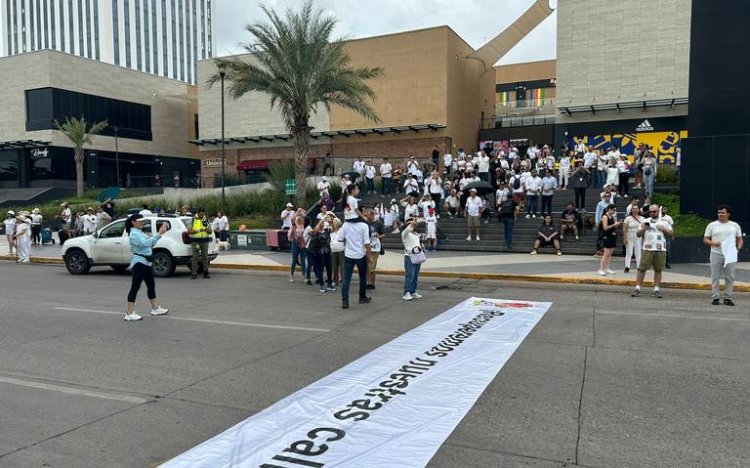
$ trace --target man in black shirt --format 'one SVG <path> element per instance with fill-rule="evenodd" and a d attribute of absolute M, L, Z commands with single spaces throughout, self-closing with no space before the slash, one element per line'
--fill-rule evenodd
<path fill-rule="evenodd" d="M 579 241 L 578 224 L 580 220 L 580 215 L 572 203 L 568 203 L 564 211 L 562 212 L 561 217 L 560 240 L 563 240 L 566 231 L 572 231 L 575 236 L 576 241 Z"/>

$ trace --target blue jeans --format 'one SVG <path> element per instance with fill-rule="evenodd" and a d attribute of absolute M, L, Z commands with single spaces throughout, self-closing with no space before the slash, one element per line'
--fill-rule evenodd
<path fill-rule="evenodd" d="M 652 168 L 650 175 L 646 175 L 644 171 L 645 191 L 646 196 L 650 196 L 653 195 L 653 192 L 655 180 L 655 173 Z"/>
<path fill-rule="evenodd" d="M 544 214 L 551 214 L 551 211 L 553 195 L 542 195 L 542 204 L 541 213 Z"/>
<path fill-rule="evenodd" d="M 290 270 L 290 274 L 293 275 L 295 271 L 296 265 L 300 265 L 303 277 L 305 276 L 307 255 L 306 250 L 298 246 L 296 241 L 292 241 L 291 244 L 292 260 Z"/>
<path fill-rule="evenodd" d="M 367 257 L 365 256 L 359 259 L 352 259 L 348 257 L 345 258 L 344 271 L 344 278 L 341 291 L 342 293 L 342 302 L 348 304 L 349 300 L 349 290 L 353 274 L 354 267 L 357 266 L 359 277 L 359 299 L 362 299 L 366 297 L 367 274 Z"/>
<path fill-rule="evenodd" d="M 526 197 L 527 209 L 527 214 L 536 214 L 538 210 L 538 195 L 528 195 L 527 193 Z"/>
<path fill-rule="evenodd" d="M 412 294 L 416 292 L 418 285 L 419 273 L 421 268 L 421 264 L 413 264 L 410 259 L 409 255 L 404 255 L 404 268 L 405 272 L 404 289 L 404 294 L 408 293 Z"/>
<path fill-rule="evenodd" d="M 391 196 L 392 194 L 392 178 L 390 177 L 382 177 L 381 180 L 381 194 Z"/>
<path fill-rule="evenodd" d="M 607 176 L 606 171 L 601 171 L 597 170 L 597 181 L 596 188 L 603 188 L 605 181 L 606 183 Z"/>
<path fill-rule="evenodd" d="M 375 190 L 374 183 L 374 178 L 372 179 L 366 177 L 365 180 L 366 180 L 367 188 L 368 191 L 373 191 Z"/>
<path fill-rule="evenodd" d="M 506 247 L 511 248 L 512 244 L 513 229 L 515 221 L 514 217 L 510 217 L 504 218 L 504 238 Z"/>
<path fill-rule="evenodd" d="M 315 262 L 314 266 L 316 279 L 316 283 L 322 287 L 326 284 L 330 287 L 332 287 L 332 260 L 330 254 L 316 254 L 314 257 Z M 324 282 L 324 271 L 326 274 L 326 278 Z"/>
<path fill-rule="evenodd" d="M 315 262 L 313 253 L 305 248 L 306 256 L 306 264 L 303 270 L 303 275 L 307 280 L 311 280 L 311 274 L 314 267 Z"/>

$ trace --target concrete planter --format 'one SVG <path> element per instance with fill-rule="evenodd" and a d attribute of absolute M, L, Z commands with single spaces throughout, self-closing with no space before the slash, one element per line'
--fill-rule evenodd
<path fill-rule="evenodd" d="M 230 231 L 229 236 L 230 245 L 232 249 L 249 250 L 267 250 L 266 241 L 266 230 L 248 230 L 246 231 Z"/>

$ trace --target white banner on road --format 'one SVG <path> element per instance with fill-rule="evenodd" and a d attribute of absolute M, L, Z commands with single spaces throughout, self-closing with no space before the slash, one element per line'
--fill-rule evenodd
<path fill-rule="evenodd" d="M 258 467 L 262 468 L 385 467 L 424 467 L 552 304 L 548 303 L 471 298 L 364 356 L 164 464 L 164 468 L 181 468 Z"/>

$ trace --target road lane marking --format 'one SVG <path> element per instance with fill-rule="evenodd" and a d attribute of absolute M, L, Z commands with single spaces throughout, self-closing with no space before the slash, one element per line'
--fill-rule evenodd
<path fill-rule="evenodd" d="M 603 311 L 597 310 L 595 314 L 612 315 L 637 316 L 661 318 L 692 319 L 702 320 L 719 321 L 750 322 L 750 319 L 731 317 L 698 316 L 691 316 L 675 314 L 640 312 L 614 311 Z"/>
<path fill-rule="evenodd" d="M 142 398 L 132 396 L 98 392 L 77 388 L 45 383 L 34 381 L 24 380 L 0 376 L 0 383 L 4 383 L 14 385 L 51 391 L 80 396 L 85 396 L 122 402 L 136 404 L 142 404 L 148 402 L 149 400 Z"/>
<path fill-rule="evenodd" d="M 327 329 L 308 327 L 303 327 L 283 325 L 264 324 L 205 319 L 173 316 L 160 317 L 160 319 L 176 320 L 203 323 L 223 325 L 239 326 L 288 330 L 305 331 L 323 333 L 327 333 L 332 330 Z M 62 307 L 54 307 L 55 310 L 113 315 L 118 315 L 123 316 L 124 314 L 120 312 Z"/>

